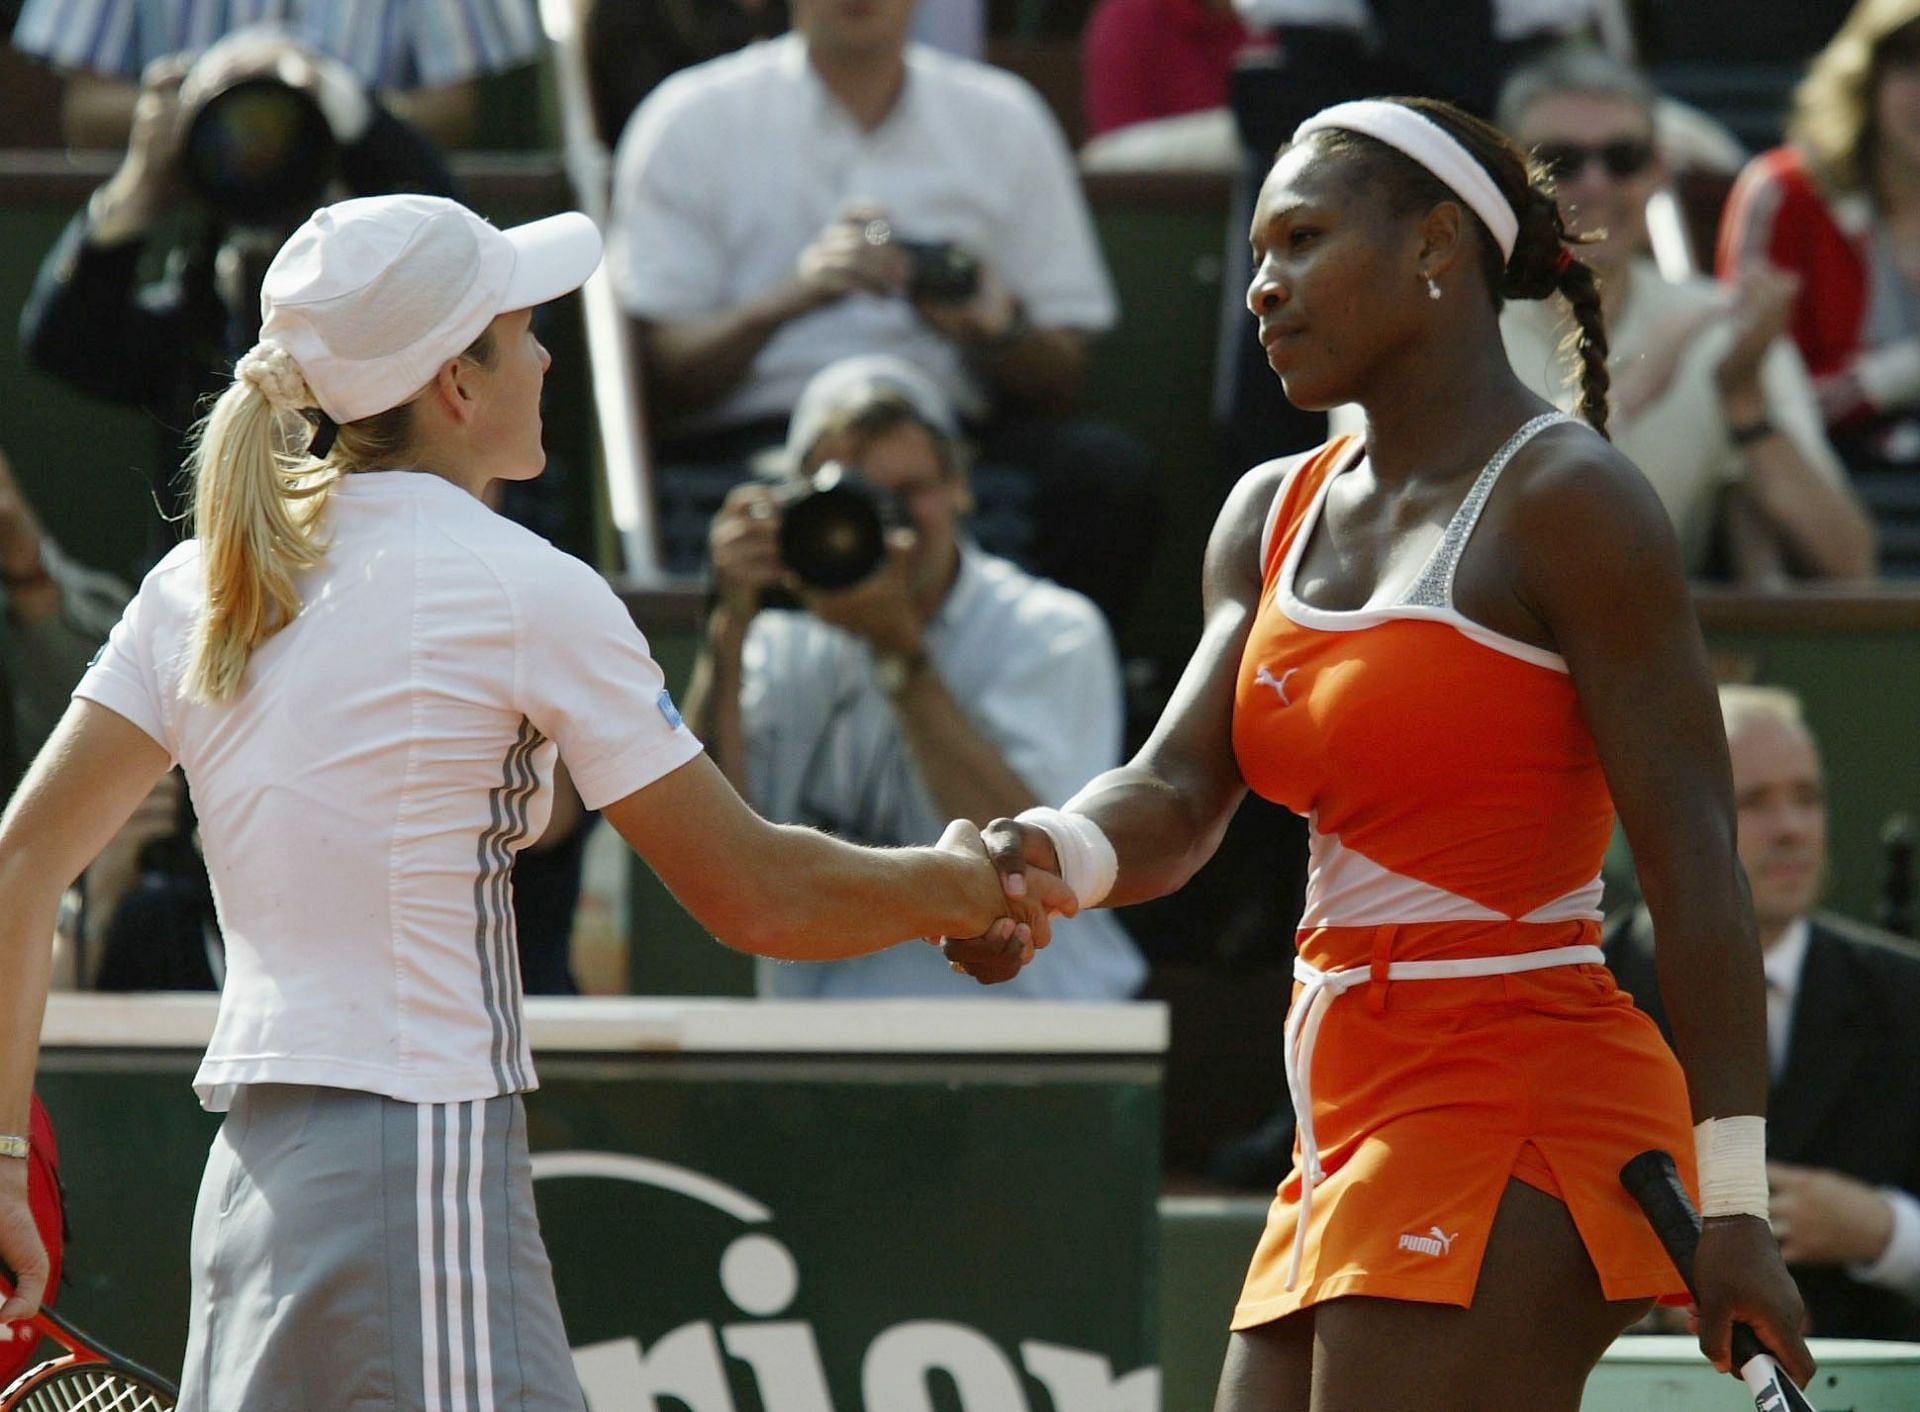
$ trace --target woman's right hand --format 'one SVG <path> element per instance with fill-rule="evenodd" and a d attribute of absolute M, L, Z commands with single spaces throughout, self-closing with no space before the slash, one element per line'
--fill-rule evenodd
<path fill-rule="evenodd" d="M 1768 1222 L 1754 1216 L 1730 1216 L 1704 1220 L 1694 1263 L 1694 1283 L 1699 1323 L 1698 1334 L 1701 1351 L 1722 1371 L 1732 1372 L 1731 1326 L 1735 1319 L 1748 1325 L 1796 1383 L 1805 1386 L 1815 1372 L 1815 1361 L 1802 1336 L 1806 1313 L 1799 1292 L 1784 1264 Z"/>
<path fill-rule="evenodd" d="M 0 1259 L 13 1274 L 12 1288 L 0 1310 L 0 1342 L 11 1341 L 16 1335 L 11 1325 L 38 1312 L 44 1294 L 49 1271 L 48 1257 L 30 1207 L 28 1195 L 28 1161 L 15 1158 L 0 1158 Z M 21 1336 L 36 1338 L 31 1330 L 25 1330 Z"/>

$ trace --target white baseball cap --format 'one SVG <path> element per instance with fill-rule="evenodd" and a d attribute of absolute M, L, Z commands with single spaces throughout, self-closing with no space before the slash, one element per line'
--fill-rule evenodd
<path fill-rule="evenodd" d="M 295 360 L 319 408 L 336 423 L 352 422 L 396 407 L 424 387 L 442 364 L 467 349 L 498 314 L 547 302 L 580 287 L 600 264 L 602 237 L 587 215 L 571 211 L 501 231 L 454 200 L 436 196 L 399 194 L 351 199 L 319 209 L 287 239 L 264 274 L 260 341 L 279 345 Z"/>
<path fill-rule="evenodd" d="M 961 440 L 961 427 L 951 401 L 924 372 L 899 357 L 883 354 L 864 354 L 843 358 L 819 370 L 805 385 L 790 417 L 785 452 L 790 467 L 800 467 L 832 418 L 878 394 L 891 394 L 906 402 L 916 417 L 951 443 Z"/>

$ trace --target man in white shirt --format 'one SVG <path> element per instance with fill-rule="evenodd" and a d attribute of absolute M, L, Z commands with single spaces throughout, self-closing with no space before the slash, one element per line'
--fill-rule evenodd
<path fill-rule="evenodd" d="M 1058 804 L 1121 757 L 1122 696 L 1117 655 L 1102 615 L 1082 596 L 1032 576 L 967 542 L 960 527 L 969 492 L 957 420 L 931 382 L 899 359 L 867 357 L 837 362 L 810 382 L 795 410 L 789 454 L 797 471 L 836 461 L 900 507 L 901 518 L 877 567 L 847 588 L 799 588 L 799 610 L 761 610 L 765 590 L 794 580 L 782 553 L 780 493 L 765 483 L 734 489 L 712 527 L 715 602 L 686 704 L 688 720 L 739 791 L 775 822 L 807 823 L 852 841 L 897 847 L 937 837 L 952 817 L 985 822 L 1041 803 Z M 892 954 L 801 966 L 761 961 L 759 991 L 778 998 L 1005 997 L 1057 1000 L 1119 1000 L 1132 994 L 1145 976 L 1142 959 L 1111 911 L 1093 910 L 1055 922 L 1046 962 L 989 991 L 953 971 L 933 947 L 901 947 Z"/>
<path fill-rule="evenodd" d="M 799 0 L 793 33 L 682 71 L 663 83 L 637 109 L 617 148 L 609 271 L 640 332 L 656 430 L 670 563 L 696 568 L 708 515 L 754 454 L 781 444 L 796 397 L 811 375 L 842 357 L 885 352 L 923 370 L 965 417 L 991 472 L 975 482 L 990 500 L 1033 498 L 999 545 L 1117 613 L 1135 584 L 1154 520 L 1145 454 L 1129 436 L 1066 416 L 1083 383 L 1090 337 L 1115 324 L 1115 298 L 1066 142 L 1037 94 L 1014 75 L 907 42 L 914 0 Z"/>
<path fill-rule="evenodd" d="M 1920 1336 L 1920 1102 L 1912 1078 L 1920 1069 L 1920 951 L 1910 942 L 1813 909 L 1826 876 L 1825 789 L 1818 748 L 1790 691 L 1733 685 L 1722 689 L 1738 817 L 1738 852 L 1748 879 L 1768 986 L 1768 1044 L 1774 1084 L 1767 1115 L 1772 1218 L 1777 1238 L 1802 1291 L 1816 1335 L 1911 1339 Z M 1616 919 L 1607 932 L 1608 960 L 1637 1003 L 1666 1029 L 1654 972 L 1653 938 L 1645 910 Z"/>

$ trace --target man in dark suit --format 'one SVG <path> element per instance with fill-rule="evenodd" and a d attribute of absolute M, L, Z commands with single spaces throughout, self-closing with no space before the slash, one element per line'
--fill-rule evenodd
<path fill-rule="evenodd" d="M 1722 690 L 1738 816 L 1738 852 L 1749 882 L 1768 983 L 1768 1035 L 1773 1084 L 1767 1115 L 1771 1220 L 1818 1335 L 1913 1339 L 1920 1336 L 1920 999 L 1920 949 L 1904 939 L 1813 909 L 1826 869 L 1824 781 L 1818 751 L 1793 694 L 1774 688 L 1730 687 Z M 1644 908 L 1614 919 L 1605 935 L 1608 958 L 1621 984 L 1671 1037 L 1656 984 L 1652 930 Z"/>

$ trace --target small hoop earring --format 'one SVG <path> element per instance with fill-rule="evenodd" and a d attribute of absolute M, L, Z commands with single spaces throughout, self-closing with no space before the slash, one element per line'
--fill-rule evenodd
<path fill-rule="evenodd" d="M 1438 301 L 1442 298 L 1442 290 L 1433 277 L 1429 275 L 1426 279 L 1427 291 L 1430 299 Z"/>

